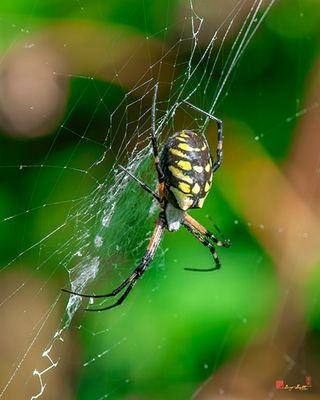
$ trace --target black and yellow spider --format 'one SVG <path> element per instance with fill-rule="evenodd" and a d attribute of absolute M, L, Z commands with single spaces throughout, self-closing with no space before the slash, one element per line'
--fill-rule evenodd
<path fill-rule="evenodd" d="M 208 269 L 199 269 L 185 268 L 192 271 L 212 271 L 220 268 L 221 264 L 215 251 L 213 243 L 218 246 L 229 247 L 230 243 L 226 240 L 221 241 L 187 213 L 189 209 L 202 207 L 211 187 L 213 174 L 221 164 L 222 158 L 223 129 L 221 120 L 186 101 L 183 102 L 194 110 L 203 114 L 217 123 L 218 137 L 216 154 L 218 159 L 213 162 L 209 146 L 204 133 L 200 135 L 190 130 L 184 130 L 173 134 L 164 145 L 161 155 L 159 157 L 155 125 L 155 117 L 156 89 L 152 112 L 152 122 L 151 137 L 155 166 L 158 178 L 158 194 L 124 168 L 120 167 L 145 190 L 157 200 L 161 209 L 155 228 L 145 254 L 140 263 L 130 275 L 115 289 L 110 293 L 99 295 L 80 294 L 66 289 L 61 289 L 65 292 L 87 298 L 106 298 L 115 296 L 125 290 L 115 303 L 99 309 L 86 309 L 86 311 L 101 311 L 113 308 L 121 304 L 126 298 L 138 280 L 143 274 L 152 260 L 161 240 L 165 230 L 176 231 L 183 226 L 205 246 L 209 248 L 215 263 L 215 267 Z"/>

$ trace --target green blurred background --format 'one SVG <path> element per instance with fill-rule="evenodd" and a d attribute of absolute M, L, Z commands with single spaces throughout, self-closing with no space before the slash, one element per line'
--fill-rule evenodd
<path fill-rule="evenodd" d="M 317 98 L 320 3 L 314 0 L 285 0 L 276 2 L 240 60 L 215 111 L 225 126 L 225 160 L 202 210 L 192 212 L 193 216 L 210 229 L 216 223 L 232 243 L 231 249 L 218 249 L 222 270 L 211 274 L 184 272 L 183 267 L 205 267 L 212 264 L 209 252 L 184 231 L 165 235 L 159 256 L 121 308 L 90 315 L 78 313 L 54 359 L 61 357 L 59 365 L 51 372 L 44 399 L 188 399 L 209 378 L 208 384 L 196 394 L 200 400 L 231 393 L 237 398 L 257 399 L 273 390 L 275 379 L 282 378 L 287 369 L 273 360 L 258 357 L 255 346 L 274 346 L 280 360 L 287 353 L 300 367 L 284 377 L 293 383 L 303 382 L 306 373 L 316 379 L 319 353 L 316 345 L 320 323 L 318 285 L 317 158 L 313 161 L 312 152 L 320 143 L 310 139 L 307 120 L 319 113 Z M 37 392 L 37 380 L 31 375 L 41 362 L 41 353 L 59 325 L 67 299 L 60 296 L 53 316 L 47 314 L 63 286 L 68 286 L 68 254 L 59 254 L 59 246 L 77 233 L 65 230 L 51 237 L 50 233 L 81 205 L 96 187 L 96 181 L 85 173 L 109 145 L 103 142 L 109 127 L 109 116 L 149 63 L 143 60 L 135 71 L 112 82 L 111 76 L 133 53 L 132 42 L 150 36 L 155 49 L 174 44 L 181 36 L 181 17 L 190 4 L 186 1 L 141 0 L 52 2 L 3 1 L 0 6 L 0 45 L 1 57 L 0 128 L 1 174 L 0 203 L 2 320 L 6 322 L 2 337 L 1 387 L 5 386 L 45 319 L 43 346 L 33 343 L 27 357 L 2 398 L 27 398 L 26 393 Z M 209 22 L 213 32 L 232 8 L 233 1 L 194 1 L 195 10 Z M 96 292 L 114 287 L 131 269 L 134 257 L 122 269 L 120 256 L 120 269 L 93 288 Z M 132 185 L 126 192 L 127 200 L 120 207 L 137 207 L 132 197 L 142 196 L 141 207 L 149 207 L 148 199 Z M 132 220 L 136 243 L 143 240 L 153 223 Z M 305 188 L 290 167 L 296 163 L 300 166 L 311 164 L 301 181 L 311 183 Z M 303 212 L 295 211 L 288 216 L 285 211 L 295 210 L 296 198 L 313 216 L 299 220 Z M 297 341 L 289 350 L 279 345 L 289 330 Z M 288 183 L 295 195 L 284 207 L 282 191 Z M 190 55 L 190 47 L 177 54 L 182 66 Z M 235 36 L 231 32 L 223 46 L 223 52 L 228 53 Z M 290 312 L 298 318 L 286 322 L 284 331 L 280 321 L 286 321 L 288 301 Z M 102 167 L 110 170 L 116 156 L 113 152 Z M 119 129 L 112 139 L 115 149 L 123 138 Z M 253 379 L 264 367 L 268 370 L 265 380 Z M 129 237 L 125 244 L 129 255 L 135 244 Z M 117 54 L 117 40 L 125 44 L 122 53 Z M 101 169 L 91 173 L 97 179 L 104 178 Z M 206 49 L 207 39 L 202 35 L 199 48 Z M 199 98 L 199 105 L 208 109 L 208 100 Z M 270 328 L 279 333 L 279 342 L 269 332 Z M 19 330 L 21 313 L 28 315 Z M 246 358 L 249 353 L 251 370 L 246 369 Z M 305 352 L 305 359 L 300 363 L 300 351 Z M 126 229 L 126 218 L 118 229 Z M 54 52 L 61 45 L 66 52 Z M 221 371 L 214 380 L 209 379 L 217 371 Z M 259 172 L 262 164 L 267 178 Z M 314 257 L 302 259 L 306 252 Z M 299 229 L 290 224 L 294 218 Z M 261 207 L 264 200 L 271 208 Z"/>

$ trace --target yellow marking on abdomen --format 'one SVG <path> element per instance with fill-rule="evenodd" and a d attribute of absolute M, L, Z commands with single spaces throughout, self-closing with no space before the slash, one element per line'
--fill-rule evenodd
<path fill-rule="evenodd" d="M 194 194 L 198 194 L 200 192 L 200 188 L 199 183 L 198 185 L 197 183 L 193 186 L 192 191 Z"/>
<path fill-rule="evenodd" d="M 206 198 L 206 196 L 203 198 L 199 199 L 198 203 L 198 207 L 201 208 L 203 207 L 204 202 Z"/>
<path fill-rule="evenodd" d="M 176 149 L 172 148 L 170 148 L 169 151 L 170 153 L 179 157 L 188 158 L 188 156 L 184 153 Z"/>
<path fill-rule="evenodd" d="M 193 182 L 192 178 L 187 175 L 183 174 L 183 172 L 179 169 L 171 165 L 168 168 L 173 175 L 175 177 L 180 180 L 184 181 L 190 184 L 194 183 Z"/>
<path fill-rule="evenodd" d="M 182 182 L 179 182 L 178 184 L 179 190 L 180 188 L 182 192 L 186 193 L 190 193 L 190 185 L 186 183 Z"/>
<path fill-rule="evenodd" d="M 190 136 L 184 132 L 186 131 L 183 131 L 179 136 L 186 138 Z"/>
<path fill-rule="evenodd" d="M 204 192 L 208 192 L 211 186 L 209 182 L 206 182 L 204 190 L 206 191 Z"/>
<path fill-rule="evenodd" d="M 193 166 L 193 168 L 196 172 L 201 173 L 203 172 L 203 167 L 201 166 Z"/>
<path fill-rule="evenodd" d="M 181 143 L 177 146 L 181 149 L 187 151 L 195 151 L 197 152 L 201 150 L 198 148 L 194 148 L 190 146 L 186 143 Z"/>
<path fill-rule="evenodd" d="M 193 203 L 193 199 L 189 197 L 191 196 L 186 194 L 185 194 L 178 189 L 171 186 L 170 189 L 170 190 L 174 195 L 177 202 L 180 208 L 185 211 L 191 207 Z"/>
<path fill-rule="evenodd" d="M 176 139 L 182 142 L 186 142 L 185 138 L 180 136 L 183 136 L 181 135 L 180 135 L 176 137 Z"/>
<path fill-rule="evenodd" d="M 211 169 L 209 162 L 205 167 L 205 171 L 208 172 L 210 171 L 210 167 Z"/>
<path fill-rule="evenodd" d="M 180 168 L 186 171 L 190 171 L 192 168 L 191 163 L 189 161 L 179 160 L 177 164 Z"/>

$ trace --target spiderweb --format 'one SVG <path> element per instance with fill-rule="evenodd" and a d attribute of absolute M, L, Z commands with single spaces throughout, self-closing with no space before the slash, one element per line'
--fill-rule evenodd
<path fill-rule="evenodd" d="M 118 165 L 122 165 L 156 190 L 156 176 L 153 166 L 150 132 L 152 124 L 152 108 L 156 110 L 155 126 L 160 147 L 171 133 L 183 128 L 193 129 L 202 134 L 208 130 L 211 149 L 215 146 L 214 131 L 204 115 L 195 113 L 184 104 L 185 99 L 213 114 L 228 97 L 235 71 L 243 54 L 274 4 L 274 0 L 241 0 L 233 3 L 228 12 L 213 29 L 198 12 L 192 2 L 185 2 L 176 25 L 167 23 L 157 34 L 144 37 L 142 46 L 148 54 L 147 68 L 141 72 L 134 82 L 123 82 L 121 74 L 126 67 L 134 68 L 129 54 L 127 64 L 115 72 L 108 86 L 101 85 L 99 71 L 91 76 L 68 74 L 57 70 L 53 73 L 60 79 L 72 78 L 82 82 L 83 98 L 93 91 L 97 97 L 96 103 L 91 105 L 91 116 L 85 127 L 78 128 L 73 119 L 73 108 L 63 119 L 41 164 L 23 163 L 18 166 L 4 165 L 5 170 L 15 170 L 20 181 L 33 177 L 34 190 L 28 206 L 3 219 L 2 224 L 13 224 L 23 233 L 14 257 L 10 257 L 1 272 L 3 276 L 12 268 L 19 270 L 19 265 L 37 258 L 37 264 L 30 267 L 28 275 L 17 275 L 17 286 L 4 294 L 0 304 L 3 308 L 14 303 L 16 296 L 26 296 L 32 300 L 22 312 L 28 317 L 37 302 L 49 287 L 49 282 L 56 281 L 56 291 L 49 295 L 49 308 L 40 309 L 41 317 L 32 322 L 32 329 L 25 347 L 20 349 L 8 375 L 2 378 L 0 399 L 10 398 L 18 381 L 22 392 L 31 399 L 50 398 L 50 375 L 58 369 L 69 371 L 73 363 L 82 365 L 88 377 L 99 371 L 102 381 L 99 387 L 86 389 L 86 377 L 79 388 L 79 398 L 123 398 L 128 395 L 143 363 L 146 376 L 151 356 L 159 360 L 166 356 L 170 364 L 170 351 L 163 351 L 166 346 L 166 334 L 160 335 L 157 351 L 146 341 L 152 327 L 152 319 L 139 321 L 145 328 L 146 342 L 145 355 L 134 349 L 136 364 L 127 366 L 127 376 L 122 375 L 121 364 L 126 364 L 126 353 L 135 344 L 126 330 L 139 330 L 131 314 L 142 297 L 118 309 L 118 313 L 102 317 L 101 313 L 85 315 L 80 311 L 87 301 L 75 295 L 67 296 L 59 291 L 60 287 L 69 287 L 73 291 L 83 293 L 101 293 L 110 291 L 124 279 L 141 258 L 150 239 L 158 209 L 151 196 L 140 189 Z M 151 266 L 152 273 L 144 278 L 143 302 L 157 305 L 154 299 L 167 276 L 164 260 L 167 250 L 166 239 Z M 90 349 L 81 362 L 70 344 L 70 332 L 85 331 Z M 74 139 L 67 154 L 55 159 L 54 151 L 67 134 Z M 45 219 L 42 237 L 28 237 L 27 231 L 35 223 L 42 223 Z M 108 381 L 108 364 L 114 362 L 118 371 L 116 380 Z M 102 110 L 110 117 L 104 121 L 104 126 L 95 125 L 95 116 Z M 77 157 L 84 147 L 90 148 L 90 154 L 85 162 L 79 162 Z M 185 385 L 182 397 L 192 394 L 198 382 Z M 90 300 L 87 306 L 93 308 L 108 305 L 111 299 L 94 302 Z M 111 96 L 118 98 L 117 107 L 109 111 L 107 98 Z M 38 361 L 33 365 L 27 360 L 35 348 L 39 353 Z M 247 221 L 249 225 L 264 230 L 264 223 Z M 61 386 L 67 398 L 71 398 L 72 388 Z M 298 119 L 302 113 L 299 108 L 291 119 Z M 78 2 L 79 10 L 86 12 L 85 4 Z M 221 363 L 218 354 L 212 369 Z M 46 278 L 35 284 L 30 282 L 39 277 Z M 237 315 L 245 325 L 247 316 Z M 23 38 L 28 28 L 20 28 Z M 167 389 L 168 398 L 176 392 Z M 124 330 L 119 338 L 117 326 Z M 96 129 L 102 131 L 100 135 L 92 134 Z M 51 188 L 41 186 L 40 182 L 45 182 Z M 152 393 L 148 398 L 161 398 Z M 255 137 L 256 142 L 262 138 L 262 134 Z M 198 344 L 200 353 L 205 351 Z M 32 42 L 28 41 L 26 45 L 32 47 Z M 239 150 L 239 144 L 231 153 Z M 204 362 L 204 370 L 210 367 Z M 37 175 L 29 174 L 36 169 Z M 66 346 L 71 355 L 63 350 Z M 257 264 L 265 258 L 263 254 Z M 71 362 L 64 361 L 70 356 Z"/>

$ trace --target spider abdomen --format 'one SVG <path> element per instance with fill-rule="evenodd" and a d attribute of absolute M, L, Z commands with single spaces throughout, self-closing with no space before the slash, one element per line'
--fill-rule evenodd
<path fill-rule="evenodd" d="M 201 136 L 194 132 L 188 130 L 184 130 L 174 134 L 165 144 L 161 154 L 160 165 L 164 175 L 165 195 L 169 203 L 173 204 L 175 207 L 185 211 L 191 208 L 201 208 L 211 187 L 212 181 L 212 161 L 209 147 L 205 140 Z"/>

